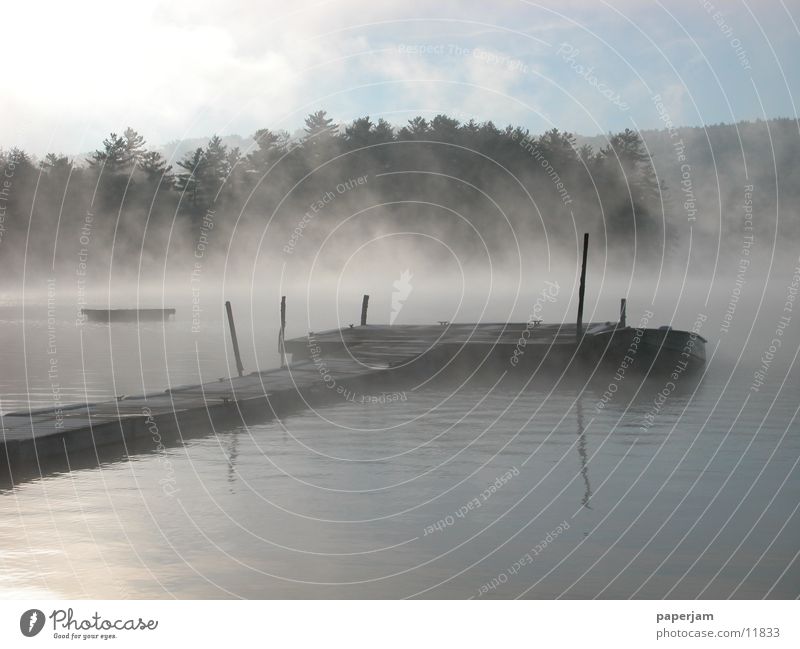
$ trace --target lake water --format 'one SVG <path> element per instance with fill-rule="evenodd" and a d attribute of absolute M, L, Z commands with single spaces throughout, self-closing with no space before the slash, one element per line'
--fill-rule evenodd
<path fill-rule="evenodd" d="M 796 340 L 774 361 L 759 392 L 752 389 L 754 366 L 769 337 L 758 339 L 745 359 L 709 338 L 709 362 L 702 380 L 686 381 L 660 400 L 665 381 L 625 379 L 603 409 L 598 407 L 609 380 L 580 383 L 545 378 L 528 385 L 516 378 L 485 377 L 462 384 L 447 382 L 366 395 L 374 402 L 342 401 L 274 420 L 184 431 L 164 446 L 75 458 L 73 470 L 37 476 L 34 469 L 0 492 L 0 594 L 7 597 L 178 598 L 409 598 L 663 598 L 794 598 L 800 595 L 799 436 L 800 377 L 795 364 Z M 85 401 L 213 379 L 232 373 L 221 317 L 206 319 L 202 333 L 189 337 L 186 323 L 76 327 L 71 316 L 49 323 L 43 307 L 0 308 L 0 407 L 4 411 L 61 401 Z M 275 366 L 274 330 L 254 336 L 246 318 L 239 326 L 247 369 Z M 51 344 L 57 345 L 57 376 L 52 377 Z"/>

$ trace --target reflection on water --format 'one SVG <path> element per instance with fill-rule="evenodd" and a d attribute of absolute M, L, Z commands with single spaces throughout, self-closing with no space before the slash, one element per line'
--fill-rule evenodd
<path fill-rule="evenodd" d="M 419 597 L 456 598 L 793 597 L 800 595 L 800 568 L 793 560 L 800 546 L 797 506 L 799 442 L 796 415 L 800 394 L 796 371 L 772 367 L 775 384 L 769 391 L 749 393 L 750 373 L 728 374 L 713 367 L 703 382 L 685 382 L 653 411 L 664 382 L 628 379 L 604 407 L 598 407 L 606 384 L 540 380 L 528 386 L 520 377 L 486 377 L 466 383 L 441 382 L 421 390 L 399 385 L 386 399 L 341 401 L 276 420 L 221 422 L 213 428 L 194 427 L 165 435 L 161 448 L 146 439 L 127 449 L 110 448 L 75 456 L 42 478 L 33 466 L 0 492 L 0 594 L 27 597 Z M 198 380 L 196 349 L 176 335 L 168 344 L 170 382 Z M 134 372 L 116 364 L 117 382 L 140 382 L 139 351 L 121 348 L 117 354 L 137 359 Z M 3 375 L 5 393 L 25 393 L 24 370 Z M 224 352 L 214 353 L 204 354 L 212 375 L 225 369 Z M 156 355 L 164 340 L 154 336 L 142 345 Z M 63 372 L 81 372 L 62 357 Z M 189 359 L 180 371 L 179 355 Z M 27 363 L 43 361 L 33 353 Z"/>
<path fill-rule="evenodd" d="M 581 476 L 585 486 L 585 490 L 582 502 L 583 507 L 590 508 L 589 503 L 591 496 L 591 486 L 589 478 L 587 453 L 586 448 L 586 437 L 584 425 L 582 398 L 582 393 L 578 395 L 576 403 L 577 424 L 578 444 L 578 453 L 580 458 L 581 470 Z"/>

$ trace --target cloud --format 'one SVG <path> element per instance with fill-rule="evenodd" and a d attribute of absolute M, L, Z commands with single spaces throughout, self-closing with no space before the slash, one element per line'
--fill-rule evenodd
<path fill-rule="evenodd" d="M 124 3 L 89 0 L 76 5 L 55 0 L 36 0 L 4 7 L 6 64 L 4 68 L 4 118 L 0 123 L 0 144 L 20 145 L 36 153 L 52 150 L 74 153 L 96 147 L 107 132 L 133 125 L 154 144 L 216 132 L 249 135 L 259 127 L 297 129 L 306 113 L 324 106 L 340 121 L 366 113 L 404 116 L 409 111 L 426 109 L 541 128 L 551 118 L 567 129 L 592 133 L 630 125 L 630 117 L 609 106 L 554 54 L 558 43 L 574 42 L 626 100 L 639 75 L 657 92 L 670 87 L 676 114 L 695 115 L 685 109 L 686 96 L 715 107 L 722 90 L 679 77 L 648 41 L 648 35 L 664 49 L 679 72 L 694 64 L 698 56 L 676 23 L 658 5 L 628 1 L 612 3 L 620 14 L 596 2 L 492 3 L 490 14 L 485 3 L 448 1 L 437 3 L 311 2 L 251 2 L 244 0 L 183 0 Z M 721 66 L 738 66 L 718 28 L 697 2 L 684 2 L 669 9 L 700 38 Z M 399 51 L 400 44 L 445 44 L 486 53 L 486 58 L 459 54 L 413 56 Z M 746 83 L 724 88 L 741 118 L 755 115 L 759 106 Z M 630 114 L 643 126 L 658 125 L 647 92 L 633 92 Z M 743 8 L 724 8 L 739 33 L 755 36 L 751 18 Z M 797 35 L 782 29 L 770 43 L 781 54 L 795 51 Z M 783 81 L 758 74 L 763 96 L 780 96 L 770 88 Z M 791 97 L 771 101 L 772 114 L 791 114 Z M 781 24 L 773 15 L 784 8 L 771 5 L 758 14 L 768 25 Z M 731 115 L 702 113 L 706 121 L 730 120 Z M 785 69 L 797 80 L 787 55 Z M 750 51 L 764 50 L 754 42 Z M 686 92 L 673 91 L 676 83 Z"/>

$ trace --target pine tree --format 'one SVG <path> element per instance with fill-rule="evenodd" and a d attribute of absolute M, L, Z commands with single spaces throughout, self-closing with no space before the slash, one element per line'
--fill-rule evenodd
<path fill-rule="evenodd" d="M 338 147 L 340 140 L 337 134 L 338 126 L 328 117 L 326 112 L 321 110 L 311 114 L 305 119 L 305 136 L 302 143 L 303 148 L 308 157 L 308 164 L 311 169 L 315 169 L 334 157 L 338 152 Z"/>
<path fill-rule="evenodd" d="M 213 135 L 209 141 L 204 152 L 205 164 L 203 168 L 203 175 L 202 180 L 206 185 L 208 190 L 211 194 L 211 199 L 215 198 L 219 190 L 229 174 L 231 169 L 228 150 L 226 146 L 218 135 Z"/>
<path fill-rule="evenodd" d="M 177 176 L 175 184 L 176 189 L 184 196 L 187 197 L 188 203 L 192 211 L 196 211 L 203 206 L 203 197 L 202 193 L 205 188 L 200 184 L 205 175 L 206 164 L 206 158 L 205 153 L 202 147 L 198 147 L 193 153 L 187 154 L 185 158 L 177 163 L 179 167 L 183 168 L 185 171 Z"/>
<path fill-rule="evenodd" d="M 127 164 L 126 147 L 125 139 L 112 132 L 109 137 L 103 140 L 103 149 L 95 151 L 90 157 L 88 161 L 90 166 L 104 174 L 115 174 L 121 172 Z"/>
<path fill-rule="evenodd" d="M 264 129 L 259 129 L 252 137 L 258 147 L 249 153 L 246 158 L 248 169 L 259 173 L 265 173 L 275 163 L 282 153 L 283 149 L 283 138 L 278 134 L 266 128 Z"/>
<path fill-rule="evenodd" d="M 389 122 L 382 118 L 379 118 L 372 131 L 371 138 L 371 142 L 375 144 L 381 144 L 393 141 L 395 137 L 394 129 Z"/>
<path fill-rule="evenodd" d="M 459 120 L 440 114 L 434 117 L 430 125 L 431 138 L 440 141 L 454 143 L 459 139 Z"/>
<path fill-rule="evenodd" d="M 354 149 L 368 146 L 371 142 L 371 133 L 374 127 L 368 115 L 353 121 L 350 125 L 345 128 L 344 139 L 348 149 Z"/>
<path fill-rule="evenodd" d="M 174 180 L 171 172 L 173 167 L 167 164 L 163 156 L 158 151 L 146 151 L 139 157 L 139 165 L 147 181 L 152 184 L 156 184 L 160 183 L 162 187 L 171 187 Z"/>
<path fill-rule="evenodd" d="M 328 118 L 326 111 L 321 110 L 308 115 L 305 120 L 305 126 L 306 140 L 324 140 L 327 138 L 333 137 L 338 127 L 334 123 L 332 118 Z"/>
<path fill-rule="evenodd" d="M 133 129 L 129 127 L 125 129 L 122 137 L 124 144 L 123 162 L 125 171 L 130 172 L 134 166 L 140 162 L 142 157 L 145 153 L 145 138 Z"/>
<path fill-rule="evenodd" d="M 426 119 L 420 116 L 417 116 L 408 121 L 407 126 L 403 127 L 398 135 L 400 140 L 416 140 L 427 139 L 430 127 Z"/>

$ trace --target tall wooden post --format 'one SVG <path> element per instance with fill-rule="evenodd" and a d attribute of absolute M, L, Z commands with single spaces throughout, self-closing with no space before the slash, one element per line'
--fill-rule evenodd
<path fill-rule="evenodd" d="M 583 322 L 582 324 L 584 302 L 586 271 L 589 233 L 585 233 L 584 238 L 583 247 L 582 266 L 579 289 L 579 298 L 577 319 L 576 332 L 576 338 L 578 341 L 582 337 L 583 331 Z"/>
<path fill-rule="evenodd" d="M 281 368 L 286 367 L 285 338 L 286 312 L 286 296 L 281 296 L 280 315 L 279 349 Z"/>
<path fill-rule="evenodd" d="M 620 304 L 619 328 L 626 328 L 626 299 L 622 298 Z"/>
<path fill-rule="evenodd" d="M 241 359 L 232 311 L 232 309 L 230 301 L 226 301 L 225 305 L 226 307 L 229 326 L 232 343 L 234 351 L 238 375 L 241 377 L 244 371 Z"/>
<path fill-rule="evenodd" d="M 362 302 L 361 318 L 360 322 L 361 326 L 366 326 L 367 322 L 367 315 L 369 299 L 369 295 L 364 294 Z"/>

